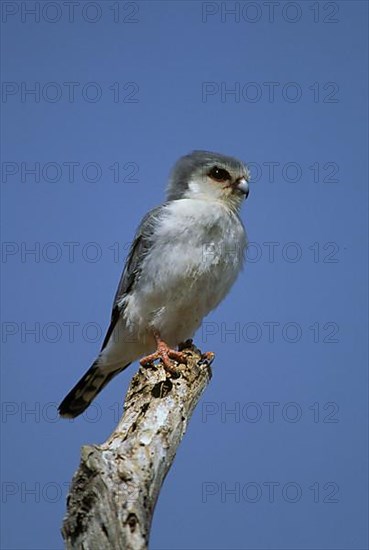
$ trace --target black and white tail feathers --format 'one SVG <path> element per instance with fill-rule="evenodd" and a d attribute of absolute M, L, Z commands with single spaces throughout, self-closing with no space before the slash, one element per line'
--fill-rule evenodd
<path fill-rule="evenodd" d="M 93 363 L 93 364 L 77 383 L 60 404 L 58 409 L 60 416 L 67 418 L 72 418 L 76 417 L 85 411 L 85 410 L 100 392 L 110 381 L 113 378 L 128 366 L 129 364 L 125 365 L 114 370 L 110 370 L 105 366 L 99 365 L 98 360 Z"/>

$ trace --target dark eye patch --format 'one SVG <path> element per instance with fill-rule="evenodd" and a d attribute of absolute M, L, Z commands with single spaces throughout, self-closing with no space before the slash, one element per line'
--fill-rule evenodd
<path fill-rule="evenodd" d="M 215 166 L 209 171 L 208 176 L 210 177 L 214 180 L 218 182 L 223 182 L 227 181 L 231 179 L 231 177 L 228 171 L 224 169 Z"/>

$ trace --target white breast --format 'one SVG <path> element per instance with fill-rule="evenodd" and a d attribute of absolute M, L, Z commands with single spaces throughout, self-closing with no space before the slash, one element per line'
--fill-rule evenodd
<path fill-rule="evenodd" d="M 140 278 L 134 292 L 126 300 L 125 316 L 128 324 L 136 327 L 140 338 L 146 339 L 151 326 L 157 329 L 166 342 L 172 346 L 191 337 L 200 325 L 203 318 L 225 297 L 236 278 L 242 266 L 246 237 L 242 223 L 236 214 L 218 202 L 188 199 L 183 199 L 169 203 L 166 214 L 155 230 L 155 244 L 144 261 Z"/>

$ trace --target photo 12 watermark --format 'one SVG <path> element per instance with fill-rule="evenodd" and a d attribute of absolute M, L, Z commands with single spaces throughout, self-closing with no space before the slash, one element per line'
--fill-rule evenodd
<path fill-rule="evenodd" d="M 113 22 L 117 24 L 136 24 L 140 22 L 140 11 L 143 3 L 131 1 L 78 1 L 71 0 L 65 1 L 49 1 L 45 0 L 35 1 L 31 0 L 23 1 L 15 1 L 3 0 L 1 3 L 1 19 L 3 24 L 19 23 L 26 24 L 49 24 L 54 25 L 60 23 L 96 25 L 94 24 Z"/>
<path fill-rule="evenodd" d="M 61 82 L 55 81 L 44 82 L 38 81 L 3 81 L 1 87 L 1 102 L 5 104 L 23 103 L 32 104 L 46 103 L 48 104 L 65 103 L 69 104 L 82 103 L 95 104 L 104 101 L 116 104 L 134 104 L 139 103 L 140 99 L 139 95 L 140 87 L 138 83 L 133 81 L 121 82 L 117 81 L 109 83 L 94 81 L 85 82 L 71 81 L 65 81 Z"/>
<path fill-rule="evenodd" d="M 256 1 L 231 1 L 210 1 L 202 2 L 201 7 L 201 22 L 211 24 L 211 23 L 220 22 L 224 24 L 251 24 L 264 23 L 277 24 L 283 22 L 287 24 L 297 24 L 301 22 L 310 22 L 316 24 L 336 24 L 341 21 L 340 6 L 340 2 L 318 0 L 314 2 L 304 1 L 278 1 L 274 0 Z"/>
<path fill-rule="evenodd" d="M 311 321 L 311 323 L 303 323 L 295 321 L 288 321 L 284 322 L 276 320 L 271 320 L 259 321 L 236 321 L 232 323 L 224 322 L 204 321 L 200 330 L 200 343 L 207 344 L 215 341 L 223 343 L 242 344 L 269 344 L 284 343 L 295 345 L 301 342 L 315 344 L 336 345 L 340 343 L 342 339 L 342 332 L 338 323 L 332 320 L 326 321 Z"/>
<path fill-rule="evenodd" d="M 340 102 L 340 85 L 336 82 L 329 81 L 325 82 L 314 81 L 307 84 L 294 81 L 267 81 L 261 82 L 253 81 L 249 82 L 235 81 L 206 81 L 201 83 L 201 99 L 202 103 L 212 102 L 229 103 L 243 103 L 254 104 L 262 102 L 268 104 L 286 103 L 292 105 L 300 102 L 304 103 L 327 104 L 336 104 Z"/>
<path fill-rule="evenodd" d="M 18 503 L 35 505 L 36 504 L 57 504 L 58 502 L 65 501 L 69 492 L 71 486 L 71 482 L 51 481 L 39 481 L 29 480 L 25 481 L 13 480 L 8 480 L 1 483 L 1 501 L 3 505 Z M 129 502 L 136 502 L 139 496 L 139 489 L 135 487 L 127 480 L 122 482 L 120 489 L 122 501 Z"/>
<path fill-rule="evenodd" d="M 122 264 L 127 255 L 132 244 L 131 240 L 127 242 L 101 243 L 94 241 L 81 242 L 77 241 L 65 241 L 59 242 L 51 241 L 47 242 L 33 241 L 4 241 L 1 246 L 1 263 L 5 264 L 11 262 L 30 263 L 39 264 L 44 263 L 48 264 L 65 263 L 71 264 L 80 263 L 95 264 L 101 261 L 111 261 L 116 264 Z"/>
<path fill-rule="evenodd" d="M 75 344 L 81 342 L 91 344 L 101 343 L 109 325 L 102 325 L 95 321 L 84 321 L 84 322 L 73 320 L 57 321 L 53 320 L 44 322 L 37 321 L 3 321 L 1 324 L 1 340 L 3 345 L 17 342 L 19 344 L 57 344 L 63 342 L 67 344 Z M 136 343 L 138 331 L 133 322 L 127 330 L 119 324 L 115 328 L 114 332 L 111 336 L 114 342 L 120 342 L 128 344 Z"/>
<path fill-rule="evenodd" d="M 117 424 L 123 413 L 123 402 L 104 403 L 104 405 L 97 399 L 92 402 L 89 406 L 77 419 L 73 418 L 60 418 L 58 411 L 59 403 L 54 401 L 40 402 L 42 401 L 20 401 L 14 400 L 1 402 L 1 424 L 12 424 L 16 423 L 23 424 L 42 424 L 69 423 L 80 422 L 88 424 L 95 424 L 102 421 Z"/>
<path fill-rule="evenodd" d="M 253 401 L 245 402 L 224 402 L 206 401 L 201 404 L 201 418 L 203 423 L 227 423 L 238 424 L 249 423 L 253 424 L 260 423 L 276 424 L 281 423 L 295 424 L 301 422 L 307 422 L 317 424 L 337 424 L 340 420 L 339 414 L 340 408 L 337 402 L 329 401 L 322 403 L 318 401 L 314 401 L 310 403 L 306 402 L 302 403 L 294 400 L 284 402 L 268 400 L 270 401 L 257 402 Z"/>
<path fill-rule="evenodd" d="M 99 163 L 95 161 L 84 161 L 70 160 L 42 162 L 37 160 L 33 161 L 3 161 L 1 164 L 1 182 L 4 184 L 56 184 L 60 183 L 71 184 L 86 183 L 90 184 L 101 183 L 105 185 L 110 183 L 121 184 L 136 184 L 140 182 L 139 177 L 139 166 L 137 162 L 131 161 L 114 161 L 104 164 Z"/>
<path fill-rule="evenodd" d="M 295 504 L 306 502 L 317 504 L 338 504 L 340 501 L 340 486 L 334 481 L 313 481 L 309 484 L 296 481 L 269 481 L 206 481 L 201 484 L 201 502 L 205 504 L 216 502 L 238 504 L 256 504 L 262 502 L 266 502 L 270 504 L 279 504 L 283 502 L 290 504 Z"/>
<path fill-rule="evenodd" d="M 343 253 L 348 248 L 331 241 L 325 242 L 301 243 L 294 241 L 281 242 L 279 241 L 267 241 L 261 242 L 249 241 L 245 253 L 245 261 L 252 264 L 262 262 L 266 262 L 270 264 L 280 263 L 295 264 L 301 262 L 332 264 L 338 264 L 342 259 Z M 212 242 L 208 242 L 203 244 L 203 257 L 204 261 L 216 257 L 222 253 L 230 258 L 236 257 L 242 252 L 237 244 L 232 247 Z"/>

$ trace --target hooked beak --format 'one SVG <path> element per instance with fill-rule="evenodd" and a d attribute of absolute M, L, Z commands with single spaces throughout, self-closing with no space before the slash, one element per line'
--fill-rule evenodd
<path fill-rule="evenodd" d="M 236 181 L 236 182 L 234 186 L 234 189 L 238 190 L 244 194 L 245 196 L 245 198 L 246 200 L 249 194 L 249 184 L 247 180 L 243 177 Z"/>

